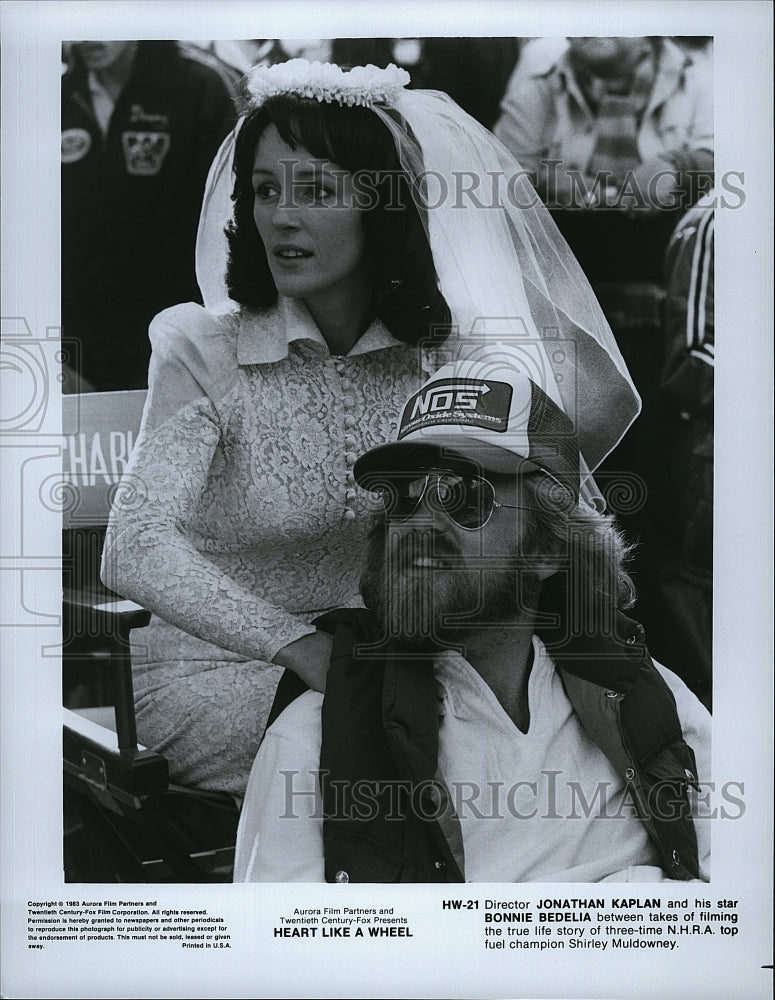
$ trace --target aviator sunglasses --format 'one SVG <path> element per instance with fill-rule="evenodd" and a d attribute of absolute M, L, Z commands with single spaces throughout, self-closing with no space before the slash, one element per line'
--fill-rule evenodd
<path fill-rule="evenodd" d="M 404 521 L 413 515 L 424 499 L 429 509 L 444 512 L 455 524 L 466 530 L 476 530 L 486 526 L 495 509 L 506 508 L 524 510 L 534 509 L 526 506 L 501 503 L 496 499 L 494 486 L 486 479 L 472 474 L 464 475 L 441 472 L 431 472 L 414 478 L 400 479 L 374 487 L 373 491 L 381 500 L 387 518 L 392 521 Z"/>

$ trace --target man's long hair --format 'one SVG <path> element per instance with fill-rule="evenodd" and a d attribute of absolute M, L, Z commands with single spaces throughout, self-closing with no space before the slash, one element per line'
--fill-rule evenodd
<path fill-rule="evenodd" d="M 582 501 L 570 501 L 567 492 L 556 487 L 546 476 L 534 475 L 525 478 L 524 483 L 531 515 L 525 539 L 525 549 L 536 557 L 548 557 L 556 566 L 557 577 L 550 588 L 556 593 L 560 589 L 566 594 L 565 629 L 574 634 L 593 634 L 612 630 L 616 612 L 632 607 L 636 599 L 635 586 L 627 568 L 634 549 L 618 527 L 613 516 L 601 513 Z"/>

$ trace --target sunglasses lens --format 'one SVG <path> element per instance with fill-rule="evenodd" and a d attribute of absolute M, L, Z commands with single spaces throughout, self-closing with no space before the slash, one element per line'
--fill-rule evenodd
<path fill-rule="evenodd" d="M 395 522 L 405 520 L 416 511 L 422 498 L 429 508 L 442 511 L 461 527 L 469 529 L 479 528 L 488 520 L 493 510 L 494 490 L 488 481 L 475 476 L 462 476 L 450 474 L 431 474 L 413 479 L 386 483 L 375 491 L 382 503 L 387 517 Z"/>
<path fill-rule="evenodd" d="M 382 503 L 386 516 L 390 519 L 396 521 L 405 520 L 415 511 L 423 494 L 427 480 L 427 475 L 411 480 L 403 480 L 382 484 L 374 491 Z"/>
<path fill-rule="evenodd" d="M 437 491 L 439 505 L 452 520 L 462 527 L 468 529 L 479 528 L 488 520 L 493 508 L 494 492 L 489 482 L 474 476 L 439 476 Z"/>

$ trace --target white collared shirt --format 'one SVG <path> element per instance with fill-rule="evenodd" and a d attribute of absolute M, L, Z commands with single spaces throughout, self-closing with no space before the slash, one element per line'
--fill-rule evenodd
<path fill-rule="evenodd" d="M 517 729 L 483 679 L 460 654 L 447 652 L 436 663 L 440 717 L 439 766 L 462 827 L 467 882 L 616 882 L 665 880 L 655 849 L 625 795 L 624 783 L 600 749 L 588 738 L 572 708 L 553 663 L 539 639 L 534 637 L 534 662 L 528 685 L 530 724 L 526 734 Z M 309 692 L 294 702 L 268 731 L 253 768 L 244 803 L 237 844 L 234 881 L 321 881 L 324 877 L 321 804 L 317 782 L 320 748 L 322 695 Z M 710 758 L 709 714 L 674 674 L 659 667 L 676 698 L 685 738 L 695 751 L 700 782 L 708 778 Z M 710 851 L 707 821 L 697 820 L 697 829 L 702 877 L 708 877 Z"/>
<path fill-rule="evenodd" d="M 234 321 L 239 324 L 237 339 L 237 360 L 240 365 L 277 363 L 287 357 L 290 344 L 299 341 L 316 344 L 326 356 L 331 353 L 325 340 L 303 301 L 278 296 L 276 308 L 262 312 L 261 323 L 257 324 L 251 310 L 241 310 L 233 314 Z M 374 320 L 345 356 L 350 357 L 394 346 L 401 344 L 379 320 Z"/>

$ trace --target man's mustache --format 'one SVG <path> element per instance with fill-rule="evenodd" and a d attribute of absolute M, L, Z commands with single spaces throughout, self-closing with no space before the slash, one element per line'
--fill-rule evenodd
<path fill-rule="evenodd" d="M 392 567 L 400 568 L 409 565 L 419 558 L 440 559 L 453 563 L 461 558 L 460 550 L 448 536 L 440 532 L 432 530 L 414 530 L 395 539 L 387 538 L 387 558 Z"/>

